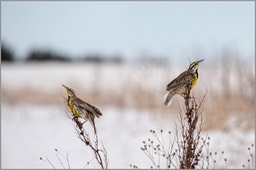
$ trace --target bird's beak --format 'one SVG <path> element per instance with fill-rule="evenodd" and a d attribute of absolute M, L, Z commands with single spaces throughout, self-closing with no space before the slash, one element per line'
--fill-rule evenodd
<path fill-rule="evenodd" d="M 67 89 L 70 89 L 68 87 L 62 84 L 63 87 Z"/>
<path fill-rule="evenodd" d="M 197 62 L 200 63 L 204 61 L 204 59 L 200 59 L 202 60 L 198 60 Z"/>

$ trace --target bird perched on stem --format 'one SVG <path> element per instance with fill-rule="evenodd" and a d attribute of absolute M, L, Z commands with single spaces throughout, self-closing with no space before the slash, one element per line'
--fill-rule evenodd
<path fill-rule="evenodd" d="M 188 69 L 180 74 L 180 75 L 173 80 L 167 85 L 166 90 L 167 92 L 164 97 L 164 105 L 169 106 L 170 106 L 174 95 L 178 94 L 184 97 L 185 95 L 190 93 L 190 91 L 197 83 L 199 75 L 198 73 L 198 69 L 201 62 L 204 61 L 203 59 L 201 60 L 195 61 L 192 63 L 190 65 Z"/>
<path fill-rule="evenodd" d="M 74 117 L 74 119 L 81 118 L 85 120 L 82 124 L 88 121 L 88 119 L 94 129 L 95 135 L 96 133 L 96 128 L 94 120 L 95 117 L 99 118 L 102 114 L 99 109 L 92 105 L 84 101 L 77 97 L 74 90 L 64 85 L 62 85 L 66 90 L 68 97 L 67 102 L 68 106 Z"/>

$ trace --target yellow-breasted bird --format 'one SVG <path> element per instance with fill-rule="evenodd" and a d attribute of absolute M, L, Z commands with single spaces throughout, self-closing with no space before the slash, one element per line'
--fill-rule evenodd
<path fill-rule="evenodd" d="M 94 120 L 95 117 L 99 118 L 102 114 L 99 109 L 92 105 L 82 100 L 76 96 L 75 91 L 71 88 L 68 87 L 64 85 L 62 85 L 66 90 L 68 96 L 67 103 L 70 110 L 73 114 L 75 119 L 79 117 L 85 120 L 86 121 L 82 123 L 84 123 L 89 120 L 94 129 L 95 135 L 96 133 L 96 128 Z"/>
<path fill-rule="evenodd" d="M 198 69 L 201 62 L 204 61 L 203 58 L 202 60 L 194 61 L 194 62 L 190 64 L 189 68 L 185 71 L 183 72 L 177 77 L 168 84 L 166 88 L 166 91 L 168 91 L 164 97 L 164 103 L 166 106 L 170 106 L 174 95 L 178 94 L 183 96 L 189 92 L 197 83 L 198 79 Z"/>

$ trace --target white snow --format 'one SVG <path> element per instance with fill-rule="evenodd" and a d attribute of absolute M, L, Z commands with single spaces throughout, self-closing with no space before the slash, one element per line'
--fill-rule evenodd
<path fill-rule="evenodd" d="M 56 148 L 62 153 L 71 152 L 69 157 L 71 168 L 83 168 L 92 157 L 91 153 L 77 137 L 72 122 L 66 115 L 67 110 L 64 105 L 36 105 L 29 103 L 7 103 L 1 102 L 1 162 L 2 168 L 22 168 L 26 169 L 31 168 L 52 168 L 49 163 L 38 160 L 40 157 L 47 158 L 54 164 L 56 168 L 62 168 L 56 157 L 54 149 Z M 137 83 L 147 89 L 159 95 L 161 103 L 167 83 L 186 68 L 174 68 L 150 66 L 143 65 L 139 66 L 131 65 L 105 65 L 56 63 L 6 64 L 1 64 L 1 89 L 14 90 L 30 89 L 48 92 L 63 92 L 61 85 L 62 84 L 78 89 L 90 90 L 99 88 L 110 93 L 118 93 L 123 94 L 126 98 L 126 89 Z M 166 131 L 170 130 L 174 133 L 175 129 L 174 123 L 178 118 L 173 114 L 163 117 L 159 114 L 157 110 L 138 110 L 131 108 L 121 108 L 99 107 L 103 114 L 100 119 L 96 119 L 96 123 L 99 135 L 107 151 L 109 159 L 109 168 L 130 168 L 129 165 L 133 164 L 137 165 L 141 168 L 150 168 L 150 162 L 144 153 L 140 149 L 142 146 L 142 141 L 152 137 L 149 131 L 151 129 L 158 130 L 162 129 Z M 249 131 L 245 132 L 235 128 L 230 132 L 218 131 L 203 132 L 211 137 L 211 149 L 218 152 L 225 151 L 225 156 L 228 160 L 228 168 L 242 168 L 242 164 L 246 163 L 249 155 L 247 149 L 250 145 L 255 143 L 254 131 Z M 199 71 L 204 70 L 200 72 L 199 83 L 194 92 L 196 93 L 199 89 L 208 90 L 208 93 L 217 93 L 221 88 L 218 80 L 221 80 L 219 72 L 213 78 L 213 70 L 208 70 L 202 65 Z M 232 87 L 239 81 L 235 78 L 231 78 Z M 100 168 L 94 161 L 89 167 L 94 168 Z M 23 96 L 15 96 L 18 98 Z"/>
<path fill-rule="evenodd" d="M 13 64 L 3 63 L 1 66 L 1 86 L 16 89 L 23 89 L 24 87 L 29 88 L 36 89 L 40 88 L 42 90 L 55 91 L 60 88 L 61 84 L 71 85 L 75 90 L 81 88 L 86 89 L 91 89 L 93 88 L 123 90 L 129 87 L 133 82 L 140 84 L 145 88 L 151 89 L 155 91 L 164 91 L 167 84 L 181 72 L 187 68 L 179 67 L 160 67 L 153 65 L 148 66 L 143 64 L 139 65 L 122 65 L 109 64 L 101 65 L 78 63 L 71 64 L 65 63 L 25 63 L 27 64 L 19 63 Z M 207 69 L 202 65 L 199 71 L 200 73 L 199 82 L 197 86 L 198 89 L 203 88 L 204 92 L 207 89 L 213 92 L 220 90 L 221 74 L 220 70 L 215 70 Z M 232 77 L 228 77 L 232 88 L 240 81 L 231 73 Z"/>
<path fill-rule="evenodd" d="M 77 137 L 72 122 L 67 116 L 65 106 L 50 106 L 14 105 L 2 104 L 1 112 L 2 114 L 1 124 L 2 144 L 2 149 L 1 158 L 2 168 L 51 168 L 50 164 L 39 160 L 40 157 L 47 158 L 53 163 L 56 168 L 62 168 L 55 155 L 55 147 L 62 153 L 70 152 L 70 162 L 71 168 L 83 168 L 88 160 L 92 159 L 91 151 L 83 145 L 83 144 Z M 103 115 L 100 119 L 96 119 L 96 124 L 98 128 L 99 136 L 107 150 L 109 161 L 109 168 L 129 168 L 130 163 L 137 165 L 141 168 L 149 168 L 151 164 L 147 157 L 140 149 L 142 146 L 142 141 L 152 137 L 148 130 L 152 129 L 158 131 L 162 129 L 165 131 L 171 130 L 173 133 L 175 128 L 174 123 L 177 116 L 170 116 L 163 119 L 158 116 L 154 116 L 150 111 L 122 110 L 118 110 L 114 108 L 101 108 Z M 225 155 L 231 163 L 227 167 L 241 168 L 243 161 L 246 162 L 248 154 L 247 147 L 254 143 L 254 132 L 249 132 L 245 133 L 237 130 L 231 133 L 227 133 L 219 131 L 209 131 L 207 135 L 211 137 L 210 149 L 220 152 L 225 150 Z M 88 167 L 94 168 L 99 166 L 94 163 Z M 89 124 L 85 126 L 90 128 Z"/>

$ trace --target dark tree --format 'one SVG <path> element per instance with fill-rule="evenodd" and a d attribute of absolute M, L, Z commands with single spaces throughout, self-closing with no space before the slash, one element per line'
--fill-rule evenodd
<path fill-rule="evenodd" d="M 44 51 L 40 50 L 42 51 L 32 51 L 28 56 L 26 60 L 29 61 L 69 61 L 70 59 L 68 57 L 53 53 L 53 52 L 48 51 Z"/>
<path fill-rule="evenodd" d="M 1 47 L 1 61 L 9 61 L 9 62 L 14 60 L 14 56 L 13 53 L 10 48 L 9 48 L 5 45 L 2 44 Z"/>

